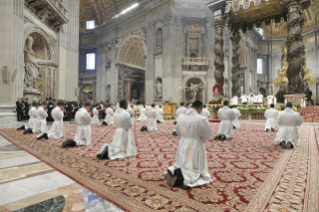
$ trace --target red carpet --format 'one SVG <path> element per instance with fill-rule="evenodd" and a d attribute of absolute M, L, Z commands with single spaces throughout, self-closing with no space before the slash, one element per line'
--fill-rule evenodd
<path fill-rule="evenodd" d="M 100 161 L 96 160 L 96 154 L 105 142 L 110 143 L 115 129 L 114 127 L 107 127 L 93 126 L 93 139 L 92 146 L 71 148 L 66 150 L 59 147 L 65 139 L 36 141 L 34 135 L 26 136 L 14 129 L 1 129 L 0 133 L 9 140 L 73 179 L 84 186 L 126 211 L 178 211 L 245 211 L 249 212 L 262 211 L 318 211 L 318 150 L 313 126 L 304 126 L 300 128 L 300 139 L 298 148 L 292 152 L 273 145 L 274 133 L 263 132 L 264 124 L 241 123 L 241 129 L 235 131 L 235 139 L 223 142 L 210 140 L 205 142 L 210 172 L 214 181 L 210 184 L 186 191 L 167 187 L 163 173 L 174 161 L 179 138 L 171 135 L 174 126 L 172 121 L 166 121 L 166 123 L 158 125 L 159 132 L 144 133 L 140 132 L 141 123 L 135 123 L 134 128 L 135 141 L 138 148 L 138 155 L 132 158 L 110 161 Z M 75 133 L 76 125 L 66 125 L 66 136 L 71 138 Z M 211 123 L 216 135 L 219 123 Z"/>

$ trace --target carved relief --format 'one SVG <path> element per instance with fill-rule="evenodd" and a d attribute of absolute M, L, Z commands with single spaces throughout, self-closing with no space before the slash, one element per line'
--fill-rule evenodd
<path fill-rule="evenodd" d="M 163 33 L 161 28 L 160 27 L 157 31 L 156 36 L 156 51 L 161 51 L 162 49 L 162 33 Z"/>

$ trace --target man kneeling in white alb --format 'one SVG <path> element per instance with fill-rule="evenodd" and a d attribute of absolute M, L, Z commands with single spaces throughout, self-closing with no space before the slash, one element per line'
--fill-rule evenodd
<path fill-rule="evenodd" d="M 206 152 L 205 148 L 204 141 L 209 139 L 212 135 L 213 131 L 207 119 L 200 115 L 202 108 L 202 102 L 198 101 L 195 101 L 190 109 L 189 109 L 177 119 L 176 131 L 181 137 L 178 147 L 176 156 L 176 160 L 174 164 L 168 168 L 167 173 L 167 182 L 169 186 L 174 187 L 179 187 L 186 190 L 190 188 L 203 185 L 212 182 L 212 180 L 208 170 L 208 166 Z"/>
<path fill-rule="evenodd" d="M 207 118 L 208 120 L 210 118 L 210 114 L 209 110 L 206 109 L 206 105 L 203 105 L 203 106 L 202 110 L 201 115 Z"/>
<path fill-rule="evenodd" d="M 159 106 L 156 112 L 157 116 L 157 123 L 164 123 L 165 122 L 163 117 L 164 113 L 162 106 L 163 105 L 159 105 Z"/>
<path fill-rule="evenodd" d="M 98 152 L 97 157 L 102 160 L 103 159 L 111 159 L 111 160 L 120 158 L 124 158 L 136 155 L 137 153 L 137 149 L 135 145 L 133 135 L 131 129 L 133 125 L 132 123 L 130 114 L 126 110 L 128 105 L 126 100 L 120 100 L 120 108 L 115 111 L 114 118 L 114 123 L 117 128 L 113 137 L 113 140 L 111 144 L 104 144 L 100 151 Z"/>
<path fill-rule="evenodd" d="M 64 112 L 64 108 L 65 104 L 61 101 L 62 102 L 58 102 L 58 106 L 53 109 L 51 113 L 54 120 L 52 127 L 48 133 L 48 138 L 54 139 L 58 139 L 64 137 L 64 126 L 63 122 Z"/>
<path fill-rule="evenodd" d="M 157 131 L 157 118 L 156 120 L 157 115 L 155 109 L 155 104 L 152 104 L 150 109 L 148 110 L 147 115 L 148 121 L 148 125 L 146 130 L 149 131 Z"/>
<path fill-rule="evenodd" d="M 298 133 L 298 129 L 295 127 L 302 124 L 303 120 L 300 114 L 296 112 L 292 109 L 293 106 L 291 102 L 288 102 L 284 111 L 279 114 L 279 119 L 278 124 L 283 126 L 278 130 L 274 143 L 275 145 L 279 145 L 284 149 L 289 149 L 296 148 L 298 141 L 299 134 Z"/>
<path fill-rule="evenodd" d="M 238 119 L 241 115 L 240 111 L 238 110 L 236 105 L 235 104 L 232 108 L 232 109 L 234 112 L 236 117 L 234 121 L 232 121 L 233 127 L 233 129 L 239 129 L 240 127 L 239 121 Z"/>
<path fill-rule="evenodd" d="M 232 123 L 236 118 L 235 112 L 228 107 L 229 103 L 230 102 L 226 100 L 223 104 L 224 106 L 218 110 L 218 118 L 221 120 L 219 128 L 218 135 L 213 139 L 222 141 L 224 140 L 233 138 L 233 125 Z"/>
<path fill-rule="evenodd" d="M 267 109 L 264 114 L 264 116 L 267 120 L 266 119 L 265 131 L 270 131 L 274 132 L 278 130 L 279 113 L 274 107 L 274 104 L 270 104 L 270 109 Z"/>
<path fill-rule="evenodd" d="M 77 130 L 74 139 L 68 139 L 62 144 L 62 148 L 79 146 L 82 145 L 90 145 L 92 140 L 92 131 L 91 126 L 92 118 L 90 114 L 91 113 L 90 111 L 91 105 L 88 101 L 84 104 L 84 108 L 80 108 L 76 113 L 75 118 L 75 120 L 77 124 Z"/>
<path fill-rule="evenodd" d="M 25 130 L 23 134 L 27 134 L 28 129 L 30 129 L 29 132 L 32 133 L 32 129 L 36 129 L 41 127 L 41 124 L 38 119 L 37 116 L 36 112 L 39 106 L 39 104 L 38 103 L 34 103 L 34 106 L 30 109 L 28 113 L 29 117 L 30 117 L 27 125 L 22 125 L 17 128 L 17 130 Z"/>
<path fill-rule="evenodd" d="M 106 114 L 107 114 L 105 118 L 102 122 L 101 125 L 104 126 L 113 125 L 114 123 L 113 119 L 114 111 L 110 105 L 106 110 Z"/>

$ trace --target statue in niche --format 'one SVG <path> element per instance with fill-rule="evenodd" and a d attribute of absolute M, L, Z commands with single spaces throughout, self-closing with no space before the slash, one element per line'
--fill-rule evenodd
<path fill-rule="evenodd" d="M 198 96 L 200 92 L 203 88 L 204 87 L 200 84 L 198 84 L 190 83 L 190 86 L 188 87 L 186 87 L 186 89 L 188 92 L 188 103 L 190 104 L 194 102 L 200 98 Z"/>
<path fill-rule="evenodd" d="M 158 99 L 162 98 L 162 84 L 160 80 L 158 80 L 156 86 L 156 98 L 158 98 Z"/>
<path fill-rule="evenodd" d="M 156 50 L 162 50 L 162 29 L 158 29 L 157 31 L 156 38 Z"/>
<path fill-rule="evenodd" d="M 24 81 L 24 85 L 28 88 L 34 88 L 35 83 L 38 78 L 39 74 L 39 69 L 40 69 L 34 56 L 35 54 L 32 49 L 33 42 L 33 38 L 30 36 L 28 36 L 25 47 L 24 48 L 24 66 L 25 70 Z"/>
<path fill-rule="evenodd" d="M 110 86 L 107 86 L 106 93 L 107 101 L 110 101 L 110 91 L 111 93 L 110 89 L 111 90 Z"/>

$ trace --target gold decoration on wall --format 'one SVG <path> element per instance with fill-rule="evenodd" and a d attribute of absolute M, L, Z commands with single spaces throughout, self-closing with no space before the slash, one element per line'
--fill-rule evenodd
<path fill-rule="evenodd" d="M 118 62 L 124 64 L 135 66 L 140 68 L 145 69 L 145 59 L 146 51 L 143 42 L 139 39 L 135 37 L 132 37 L 125 41 L 120 50 L 119 56 L 118 58 Z"/>
<path fill-rule="evenodd" d="M 82 90 L 83 93 L 93 93 L 93 86 L 91 85 L 85 85 Z"/>
<path fill-rule="evenodd" d="M 286 47 L 282 49 L 282 65 L 281 69 L 278 70 L 278 78 L 273 81 L 272 83 L 277 86 L 281 87 L 282 86 L 282 82 L 285 81 L 286 86 L 286 90 L 287 92 L 288 80 L 288 79 L 286 75 L 286 72 L 288 68 L 287 57 L 287 47 Z"/>

